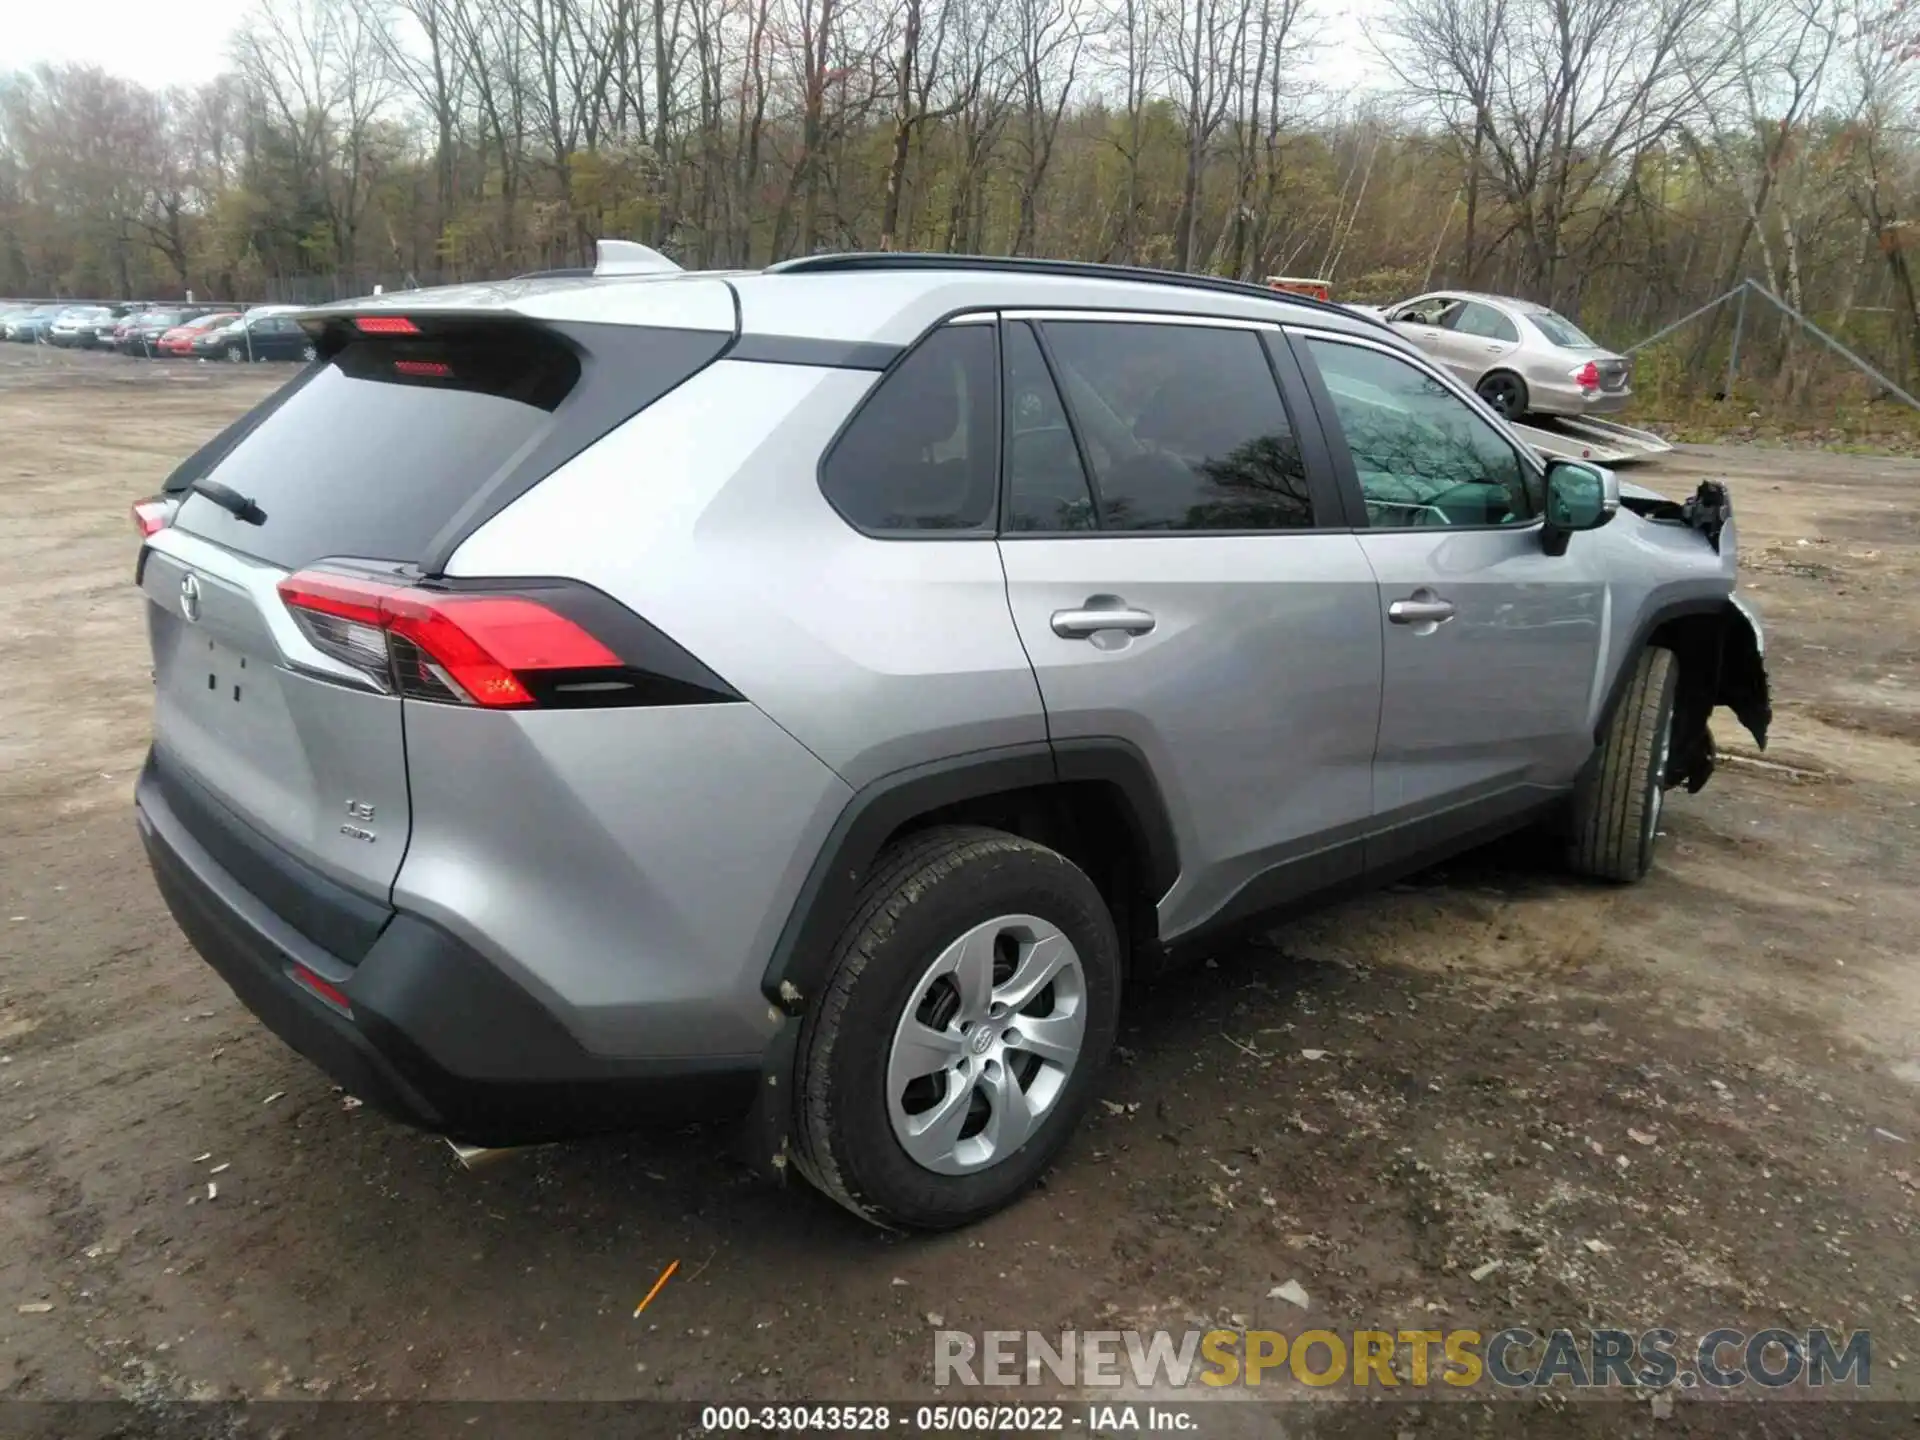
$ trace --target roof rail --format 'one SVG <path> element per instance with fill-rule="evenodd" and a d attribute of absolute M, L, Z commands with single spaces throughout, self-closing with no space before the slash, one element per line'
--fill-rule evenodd
<path fill-rule="evenodd" d="M 523 280 L 553 278 L 582 278 L 591 277 L 596 272 L 590 267 L 564 267 L 519 273 L 510 278 L 516 281 Z"/>
<path fill-rule="evenodd" d="M 1281 292 L 1262 285 L 1219 277 L 1144 267 L 1030 257 L 912 252 L 850 252 L 799 257 L 768 266 L 766 273 L 787 274 L 952 270 L 973 272 L 1042 275 L 1065 278 L 1100 279 L 1165 285 L 1259 298 L 1333 311 L 1350 318 L 1372 319 L 1335 302 L 1297 293 Z"/>

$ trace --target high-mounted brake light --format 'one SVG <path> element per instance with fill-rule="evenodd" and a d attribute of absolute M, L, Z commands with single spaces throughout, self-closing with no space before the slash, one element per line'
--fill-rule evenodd
<path fill-rule="evenodd" d="M 541 672 L 621 671 L 621 659 L 575 622 L 527 596 L 507 593 L 445 592 L 390 585 L 373 579 L 324 571 L 302 571 L 280 582 L 278 591 L 307 636 L 322 651 L 410 698 L 500 708 L 525 707 L 538 703 L 530 684 Z"/>
<path fill-rule="evenodd" d="M 451 378 L 454 373 L 452 366 L 444 362 L 406 359 L 399 359 L 392 362 L 392 369 L 396 374 L 413 377 L 430 378 Z"/>
<path fill-rule="evenodd" d="M 173 500 L 162 497 L 157 497 L 136 502 L 131 508 L 132 520 L 141 539 L 149 538 L 169 524 L 176 506 Z"/>
<path fill-rule="evenodd" d="M 416 335 L 420 333 L 419 328 L 411 319 L 399 316 L 363 316 L 356 318 L 353 322 L 357 330 L 364 334 L 390 335 L 395 334 Z"/>
<path fill-rule="evenodd" d="M 1599 372 L 1595 362 L 1588 361 L 1571 375 L 1578 387 L 1584 390 L 1597 390 L 1601 383 Z"/>

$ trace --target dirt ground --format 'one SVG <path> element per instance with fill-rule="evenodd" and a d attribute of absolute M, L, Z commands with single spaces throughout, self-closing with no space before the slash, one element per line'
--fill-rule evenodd
<path fill-rule="evenodd" d="M 356 1107 L 257 1024 L 183 941 L 155 893 L 130 818 L 130 791 L 148 735 L 148 678 L 127 508 L 198 442 L 286 377 L 286 368 L 152 363 L 0 345 L 0 494 L 8 521 L 0 585 L 0 1399 L 909 1399 L 931 1393 L 932 1330 L 1244 1326 L 1410 1328 L 1593 1325 L 1871 1330 L 1874 1395 L 1920 1406 L 1920 866 L 1920 462 L 1750 448 L 1691 449 L 1633 477 L 1678 496 L 1708 474 L 1731 480 L 1748 591 L 1767 619 L 1779 721 L 1764 763 L 1725 714 L 1716 729 L 1733 756 L 1702 795 L 1672 799 L 1655 874 L 1631 890 L 1574 884 L 1527 844 L 1510 844 L 1295 924 L 1162 984 L 1134 1007 L 1102 1103 L 1042 1191 L 977 1229 L 931 1240 L 878 1233 L 807 1192 L 752 1181 L 710 1133 L 631 1136 L 521 1153 L 469 1174 L 442 1144 Z M 640 1320 L 633 1306 L 673 1260 L 680 1270 Z M 1431 1407 L 1398 1411 L 1386 1434 L 1415 1431 Z M 1290 1280 L 1308 1293 L 1305 1311 L 1267 1293 Z"/>

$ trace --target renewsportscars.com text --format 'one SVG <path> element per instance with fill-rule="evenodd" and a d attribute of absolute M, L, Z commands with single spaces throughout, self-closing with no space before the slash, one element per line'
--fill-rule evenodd
<path fill-rule="evenodd" d="M 1306 1330 L 1292 1334 L 1272 1330 L 1148 1331 L 935 1331 L 933 1365 L 935 1386 L 1208 1387 L 1277 1385 L 1406 1387 L 1603 1388 L 1851 1386 L 1858 1391 L 1871 1385 L 1872 1346 L 1869 1332 L 1716 1329 L 1691 1340 L 1666 1327 L 1636 1332 L 1617 1328 L 1534 1330 L 1512 1327 L 1487 1334 L 1476 1330 Z"/>

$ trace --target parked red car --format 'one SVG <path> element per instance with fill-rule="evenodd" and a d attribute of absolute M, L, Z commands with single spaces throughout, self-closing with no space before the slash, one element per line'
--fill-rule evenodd
<path fill-rule="evenodd" d="M 200 316 L 164 331 L 154 346 L 156 354 L 183 358 L 192 355 L 192 343 L 201 334 L 210 329 L 225 325 L 240 317 L 237 312 L 218 312 Z"/>

